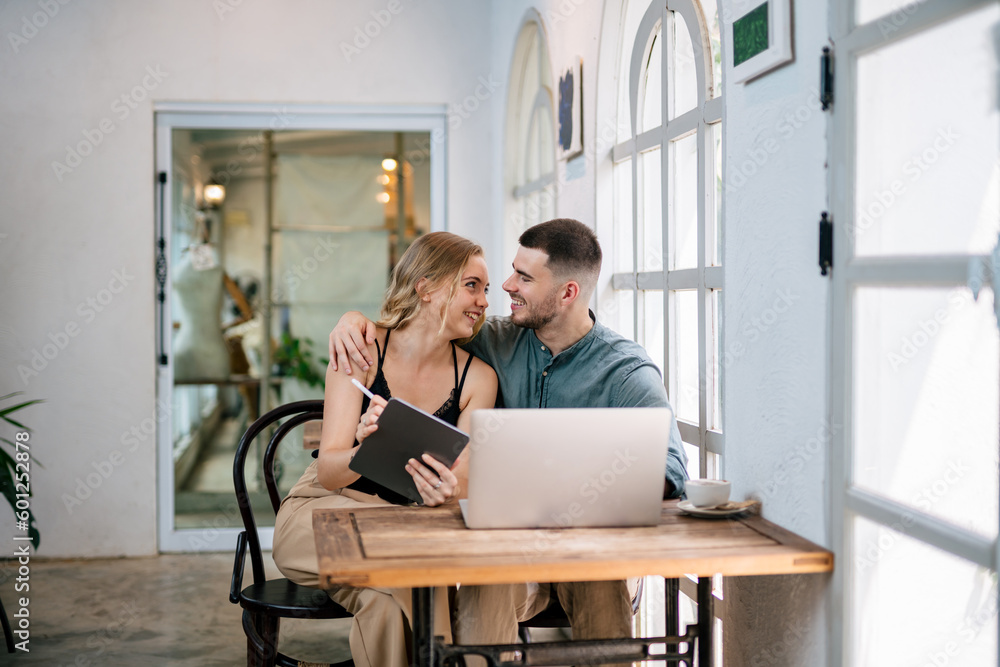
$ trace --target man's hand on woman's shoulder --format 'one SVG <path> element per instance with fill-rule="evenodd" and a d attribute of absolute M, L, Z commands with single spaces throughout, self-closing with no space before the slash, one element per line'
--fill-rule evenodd
<path fill-rule="evenodd" d="M 367 348 L 376 341 L 376 327 L 374 323 L 358 311 L 349 311 L 342 316 L 331 333 L 329 339 L 329 364 L 335 371 L 343 367 L 348 375 L 352 374 L 351 359 L 366 372 L 374 362 Z"/>

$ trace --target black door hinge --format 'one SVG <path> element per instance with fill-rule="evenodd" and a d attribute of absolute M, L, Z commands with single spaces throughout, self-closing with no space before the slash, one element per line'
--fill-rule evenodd
<path fill-rule="evenodd" d="M 828 212 L 821 212 L 821 219 L 819 223 L 819 265 L 821 269 L 821 275 L 826 276 L 832 268 L 833 258 L 833 224 L 828 216 Z"/>
<path fill-rule="evenodd" d="M 834 99 L 834 71 L 833 56 L 829 47 L 822 47 L 823 54 L 821 57 L 821 73 L 820 84 L 821 94 L 820 99 L 823 111 L 829 110 L 833 103 Z"/>
<path fill-rule="evenodd" d="M 165 315 L 165 288 L 167 277 L 167 261 L 165 253 L 165 236 L 166 232 L 165 213 L 165 204 L 167 176 L 167 172 L 161 171 L 157 175 L 159 202 L 158 226 L 155 265 L 155 277 L 157 285 L 157 297 L 159 313 L 159 320 L 157 330 L 158 364 L 165 367 L 168 363 L 166 351 L 167 343 L 163 332 Z"/>

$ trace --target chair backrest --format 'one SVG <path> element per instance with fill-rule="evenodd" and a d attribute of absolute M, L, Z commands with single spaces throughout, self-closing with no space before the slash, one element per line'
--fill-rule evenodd
<path fill-rule="evenodd" d="M 252 566 L 254 584 L 264 583 L 265 577 L 264 567 L 259 538 L 250 498 L 246 485 L 245 466 L 247 456 L 255 439 L 272 425 L 283 419 L 289 419 L 276 428 L 268 443 L 263 456 L 263 476 L 273 510 L 276 514 L 281 501 L 274 472 L 274 463 L 278 445 L 291 430 L 308 421 L 322 419 L 324 402 L 320 400 L 308 400 L 290 403 L 276 408 L 261 416 L 249 427 L 240 440 L 235 456 L 233 474 L 235 491 L 246 534 L 248 548 Z"/>

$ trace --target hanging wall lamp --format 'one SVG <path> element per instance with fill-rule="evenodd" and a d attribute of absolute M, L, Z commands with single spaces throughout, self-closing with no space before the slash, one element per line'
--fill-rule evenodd
<path fill-rule="evenodd" d="M 203 192 L 203 199 L 206 206 L 210 208 L 218 208 L 224 202 L 226 195 L 225 187 L 213 181 L 204 185 Z"/>

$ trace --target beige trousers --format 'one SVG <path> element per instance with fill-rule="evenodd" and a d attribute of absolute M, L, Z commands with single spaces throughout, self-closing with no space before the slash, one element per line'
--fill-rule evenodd
<path fill-rule="evenodd" d="M 615 581 L 558 583 L 546 584 L 512 584 L 481 586 L 459 586 L 456 598 L 455 639 L 459 645 L 512 643 L 518 641 L 518 622 L 530 619 L 548 606 L 553 590 L 570 620 L 574 639 L 599 639 L 632 637 L 632 601 L 639 579 Z M 485 665 L 485 660 L 477 656 L 471 656 L 466 659 L 470 667 Z M 632 663 L 626 663 L 621 667 L 628 667 Z"/>
<path fill-rule="evenodd" d="M 349 639 L 352 657 L 357 667 L 406 667 L 410 666 L 408 637 L 412 614 L 411 589 L 341 587 L 328 590 L 330 597 L 353 615 Z M 351 490 L 327 491 L 315 482 L 315 475 L 310 475 L 312 465 L 283 501 L 276 518 L 272 555 L 275 563 L 284 576 L 300 585 L 318 587 L 318 560 L 312 526 L 313 509 L 374 506 L 386 505 L 380 498 Z M 435 634 L 444 636 L 446 641 L 452 642 L 447 588 L 436 588 L 435 593 L 434 620 Z"/>

